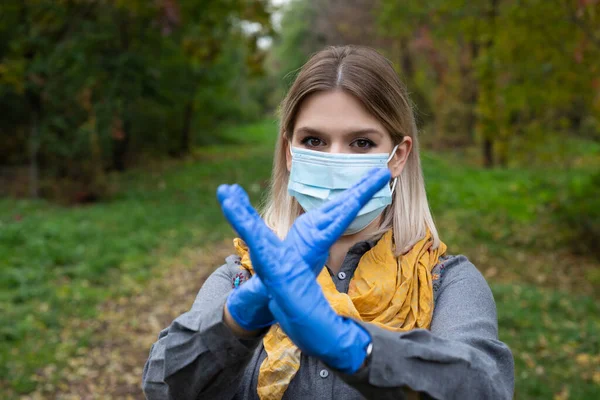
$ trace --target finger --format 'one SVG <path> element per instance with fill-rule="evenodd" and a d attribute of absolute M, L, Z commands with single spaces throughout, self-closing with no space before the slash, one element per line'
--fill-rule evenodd
<path fill-rule="evenodd" d="M 266 288 L 258 276 L 255 274 L 247 281 L 242 285 L 232 291 L 227 300 L 228 311 L 236 322 L 243 328 L 247 330 L 253 330 L 270 325 L 274 322 L 272 314 L 266 311 L 264 307 L 268 307 L 269 295 Z"/>
<path fill-rule="evenodd" d="M 323 248 L 320 243 L 315 244 L 315 242 L 320 242 L 318 238 L 320 234 L 319 230 L 315 229 L 315 225 L 311 222 L 310 215 L 306 214 L 297 220 L 285 239 L 285 244 L 293 244 L 297 254 L 301 255 L 302 258 L 310 268 L 314 275 L 317 276 L 323 268 L 328 258 L 330 246 L 323 250 Z"/>
<path fill-rule="evenodd" d="M 323 290 L 313 275 L 306 271 L 303 272 L 296 270 L 290 272 L 290 273 L 285 281 L 278 285 L 269 285 L 265 284 L 271 297 L 269 304 L 269 308 L 273 311 L 271 303 L 275 302 L 288 317 L 293 320 L 304 320 L 310 316 L 319 305 L 323 309 L 325 305 L 330 306 L 324 296 Z"/>
<path fill-rule="evenodd" d="M 219 202 L 220 203 L 221 203 L 228 197 L 231 192 L 233 185 L 223 184 L 221 184 L 217 189 L 217 198 Z"/>
<path fill-rule="evenodd" d="M 374 168 L 369 171 L 354 185 L 338 195 L 332 200 L 324 204 L 321 209 L 324 213 L 335 212 L 340 206 L 347 205 L 349 199 L 354 199 L 358 202 L 352 204 L 352 207 L 346 210 L 348 212 L 354 212 L 356 215 L 364 205 L 380 190 L 391 180 L 391 174 L 388 168 Z"/>
<path fill-rule="evenodd" d="M 321 215 L 317 215 L 318 221 L 317 225 L 320 229 L 318 237 L 324 241 L 320 244 L 326 248 L 330 247 L 348 227 L 356 217 L 358 213 L 380 189 L 390 182 L 391 175 L 388 169 L 377 168 L 370 171 L 356 184 L 340 194 L 334 199 L 323 206 L 323 211 Z"/>
<path fill-rule="evenodd" d="M 242 206 L 250 214 L 254 214 L 258 215 L 254 209 L 251 205 L 250 201 L 246 193 L 242 187 L 236 184 L 231 185 L 220 185 L 217 190 L 217 196 L 220 203 L 224 201 L 229 198 L 238 198 L 241 200 L 239 204 L 241 208 Z"/>
<path fill-rule="evenodd" d="M 223 201 L 222 208 L 225 216 L 249 248 L 249 253 L 255 272 L 259 275 L 269 279 L 277 272 L 276 268 L 272 261 L 276 258 L 276 255 L 281 245 L 280 241 L 276 236 L 265 224 L 255 211 L 253 213 L 243 214 L 247 211 L 244 204 L 239 204 L 239 200 L 232 198 L 227 198 Z"/>
<path fill-rule="evenodd" d="M 330 248 L 339 238 L 355 218 L 360 209 L 388 182 L 391 176 L 389 170 L 382 168 L 376 168 L 371 170 L 354 185 L 318 209 L 304 214 L 297 219 L 291 232 L 296 234 L 296 239 L 301 239 L 299 246 L 308 250 L 300 252 L 308 263 L 316 267 L 314 263 L 308 261 L 316 261 L 312 255 L 327 254 Z M 314 271 L 319 273 L 320 269 Z"/>
<path fill-rule="evenodd" d="M 261 241 L 260 246 L 264 247 L 270 243 L 275 243 L 278 239 L 275 235 L 266 225 L 252 206 L 246 193 L 239 185 L 221 185 L 217 191 L 217 196 L 220 202 L 223 213 L 228 221 L 250 248 L 256 247 Z"/>
<path fill-rule="evenodd" d="M 281 247 L 281 241 L 275 234 L 264 222 L 251 205 L 248 197 L 245 191 L 238 185 L 233 185 L 229 187 L 220 188 L 218 195 L 224 215 L 248 246 L 251 260 L 256 273 L 263 278 L 263 282 L 270 281 L 275 281 L 279 279 L 277 264 L 274 260 L 278 258 L 278 253 Z"/>
<path fill-rule="evenodd" d="M 223 210 L 231 224 L 232 220 L 229 219 L 230 215 L 236 223 L 241 224 L 247 221 L 252 221 L 255 219 L 260 217 L 251 205 L 248 197 L 245 191 L 238 185 L 234 184 L 235 185 L 221 185 L 217 190 L 217 196 Z M 236 215 L 232 215 L 232 213 L 236 213 Z"/>

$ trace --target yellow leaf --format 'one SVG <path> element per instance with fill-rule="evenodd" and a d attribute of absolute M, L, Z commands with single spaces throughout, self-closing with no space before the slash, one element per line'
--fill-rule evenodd
<path fill-rule="evenodd" d="M 568 388 L 564 387 L 560 392 L 554 395 L 554 400 L 567 400 L 569 397 L 569 392 Z"/>
<path fill-rule="evenodd" d="M 589 354 L 581 353 L 583 354 L 579 354 L 576 356 L 576 360 L 577 364 L 582 365 L 580 366 L 585 366 L 589 365 L 590 361 L 590 356 Z"/>

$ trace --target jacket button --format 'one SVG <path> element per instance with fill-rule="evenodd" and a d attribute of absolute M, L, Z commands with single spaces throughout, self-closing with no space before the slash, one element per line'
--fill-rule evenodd
<path fill-rule="evenodd" d="M 322 369 L 319 374 L 320 374 L 320 377 L 323 378 L 323 379 L 328 377 L 329 373 L 326 369 Z"/>

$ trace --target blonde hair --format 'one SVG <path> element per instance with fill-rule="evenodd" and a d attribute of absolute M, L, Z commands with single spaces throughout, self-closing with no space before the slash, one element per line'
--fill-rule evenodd
<path fill-rule="evenodd" d="M 332 46 L 314 54 L 302 68 L 279 108 L 280 118 L 279 134 L 275 150 L 270 189 L 262 215 L 267 224 L 281 238 L 286 236 L 294 221 L 303 211 L 297 200 L 287 193 L 289 175 L 286 162 L 287 141 L 291 142 L 296 117 L 303 100 L 313 93 L 332 90 L 343 90 L 358 99 L 365 107 L 387 130 L 395 144 L 400 143 L 405 135 L 412 138 L 413 146 L 396 186 L 391 205 L 384 210 L 379 228 L 373 238 L 392 228 L 396 255 L 400 255 L 411 249 L 414 244 L 425 236 L 428 228 L 434 240 L 433 247 L 438 248 L 440 240 L 428 204 L 420 162 L 417 129 L 412 107 L 405 87 L 394 70 L 392 63 L 374 49 L 360 46 Z"/>

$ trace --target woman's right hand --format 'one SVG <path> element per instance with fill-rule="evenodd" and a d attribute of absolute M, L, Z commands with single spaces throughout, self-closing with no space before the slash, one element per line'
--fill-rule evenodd
<path fill-rule="evenodd" d="M 268 302 L 268 298 L 264 299 L 261 293 L 257 295 L 257 292 L 249 286 L 254 286 L 259 278 L 256 279 L 252 278 L 243 284 L 244 290 L 240 286 L 229 295 L 223 311 L 223 318 L 225 323 L 237 337 L 250 338 L 258 336 L 261 331 L 260 326 L 268 326 L 273 323 L 273 317 L 269 310 L 262 305 L 265 301 Z M 236 316 L 235 318 L 230 310 L 231 308 Z"/>
<path fill-rule="evenodd" d="M 224 311 L 225 323 L 239 336 L 254 336 L 263 328 L 271 325 L 274 321 L 273 317 L 268 308 L 269 297 L 259 277 L 254 274 L 250 279 L 234 289 L 228 296 Z M 233 213 L 252 216 L 245 221 L 255 220 L 260 218 L 250 204 L 247 194 L 239 185 L 220 185 L 217 191 L 217 196 L 227 220 L 231 220 Z M 260 229 L 256 234 L 261 236 L 266 240 L 278 240 L 271 230 Z M 233 199 L 238 199 L 234 203 Z"/>

